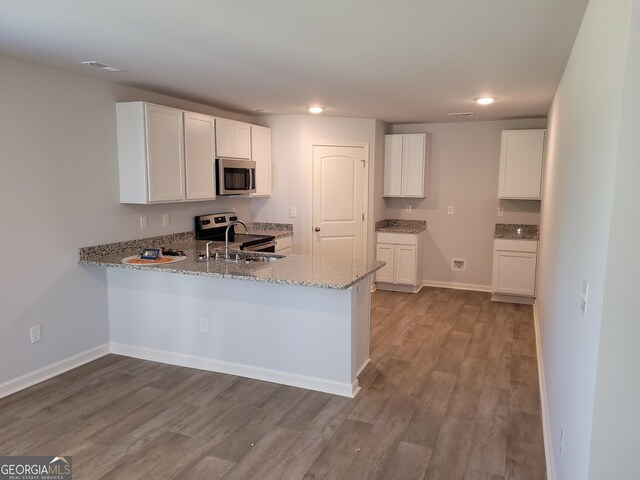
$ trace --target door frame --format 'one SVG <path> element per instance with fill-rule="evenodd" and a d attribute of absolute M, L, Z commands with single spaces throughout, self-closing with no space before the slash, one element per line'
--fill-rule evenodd
<path fill-rule="evenodd" d="M 308 210 L 310 214 L 307 227 L 309 233 L 308 250 L 311 256 L 313 256 L 313 215 L 314 181 L 313 156 L 315 147 L 348 147 L 363 148 L 365 161 L 363 185 L 363 212 L 365 216 L 365 220 L 363 223 L 362 248 L 364 260 L 369 261 L 368 242 L 371 217 L 369 214 L 370 207 L 369 202 L 369 169 L 371 161 L 369 147 L 369 143 L 355 142 L 315 141 L 309 142 L 309 159 L 308 163 L 309 169 L 309 177 L 308 182 L 309 186 L 309 190 Z"/>

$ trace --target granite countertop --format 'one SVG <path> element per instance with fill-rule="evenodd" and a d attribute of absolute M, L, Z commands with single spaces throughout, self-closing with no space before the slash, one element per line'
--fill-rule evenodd
<path fill-rule="evenodd" d="M 535 240 L 539 240 L 539 225 L 515 224 L 503 224 L 499 223 L 495 225 L 494 239 L 512 239 Z"/>
<path fill-rule="evenodd" d="M 414 220 L 392 219 L 386 219 L 381 221 L 376 222 L 375 229 L 376 232 L 403 233 L 416 234 L 426 229 L 426 221 L 422 220 Z"/>
<path fill-rule="evenodd" d="M 283 238 L 293 234 L 293 224 L 272 223 L 260 222 L 247 223 L 248 230 L 245 232 L 249 234 L 266 235 L 270 235 L 279 238 Z M 236 225 L 236 232 L 241 233 L 245 230 L 241 225 Z"/>
<path fill-rule="evenodd" d="M 238 263 L 226 262 L 222 260 L 198 260 L 198 252 L 203 251 L 206 242 L 195 239 L 192 231 L 184 233 L 82 248 L 78 250 L 79 264 L 131 269 L 157 271 L 178 274 L 206 276 L 293 285 L 342 290 L 350 288 L 362 279 L 384 266 L 384 262 L 368 262 L 360 260 L 325 258 L 291 254 L 285 256 L 266 254 L 281 257 L 275 262 Z M 139 253 L 143 247 L 161 246 L 174 249 L 183 250 L 188 258 L 183 261 L 171 264 L 157 265 L 130 265 L 121 263 L 122 258 Z M 224 242 L 214 242 L 213 246 L 219 249 L 224 247 Z M 230 244 L 230 248 L 237 248 L 238 244 Z M 259 256 L 264 254 L 254 253 Z"/>

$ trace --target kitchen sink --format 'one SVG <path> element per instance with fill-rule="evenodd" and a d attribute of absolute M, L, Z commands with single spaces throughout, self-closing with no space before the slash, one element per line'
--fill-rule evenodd
<path fill-rule="evenodd" d="M 249 263 L 272 262 L 274 262 L 283 257 L 274 255 L 269 255 L 261 254 L 263 255 L 253 254 L 247 254 L 239 253 L 239 262 Z"/>

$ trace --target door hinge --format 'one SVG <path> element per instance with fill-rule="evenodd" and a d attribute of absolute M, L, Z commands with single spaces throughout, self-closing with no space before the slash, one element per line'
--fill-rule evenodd
<path fill-rule="evenodd" d="M 366 166 L 366 160 L 362 159 L 361 161 L 364 169 Z"/>

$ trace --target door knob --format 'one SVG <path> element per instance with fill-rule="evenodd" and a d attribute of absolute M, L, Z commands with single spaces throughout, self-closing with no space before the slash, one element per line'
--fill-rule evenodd
<path fill-rule="evenodd" d="M 321 229 L 319 227 L 315 227 L 314 230 L 316 232 L 320 232 Z"/>

